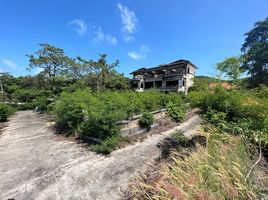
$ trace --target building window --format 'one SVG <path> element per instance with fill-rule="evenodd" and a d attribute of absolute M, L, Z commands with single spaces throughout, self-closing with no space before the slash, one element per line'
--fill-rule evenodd
<path fill-rule="evenodd" d="M 183 78 L 182 85 L 182 86 L 186 86 L 185 85 L 186 80 L 184 79 Z"/>
<path fill-rule="evenodd" d="M 190 73 L 190 67 L 187 68 L 187 73 Z"/>

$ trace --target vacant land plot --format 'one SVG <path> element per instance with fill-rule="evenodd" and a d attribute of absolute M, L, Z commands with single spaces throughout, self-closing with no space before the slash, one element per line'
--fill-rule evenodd
<path fill-rule="evenodd" d="M 192 134 L 198 130 L 200 120 L 198 116 L 194 116 L 179 126 L 161 134 L 154 135 L 140 143 L 115 151 L 108 157 L 97 155 L 71 141 L 61 139 L 49 130 L 45 115 L 36 114 L 30 111 L 21 111 L 12 116 L 0 137 L 0 199 L 14 198 L 17 199 L 111 199 L 117 199 L 121 194 L 120 189 L 126 187 L 129 180 L 135 176 L 140 171 L 145 171 L 159 154 L 159 150 L 157 144 L 176 129 L 186 130 L 184 134 Z"/>

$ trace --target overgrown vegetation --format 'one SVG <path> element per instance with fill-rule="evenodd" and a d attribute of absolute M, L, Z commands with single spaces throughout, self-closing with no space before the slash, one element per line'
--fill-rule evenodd
<path fill-rule="evenodd" d="M 177 104 L 176 102 L 175 104 L 171 102 L 167 104 L 167 116 L 169 117 L 176 122 L 180 122 L 185 118 L 186 114 L 186 105 L 182 103 Z"/>
<path fill-rule="evenodd" d="M 258 91 L 248 91 L 226 90 L 222 88 L 217 88 L 213 91 L 209 92 L 193 92 L 188 96 L 193 106 L 201 107 L 204 119 L 220 128 L 223 132 L 227 132 L 233 134 L 242 134 L 247 137 L 252 141 L 258 144 L 261 140 L 262 146 L 267 150 L 268 138 L 268 109 L 267 98 L 266 93 L 267 87 L 262 86 Z"/>
<path fill-rule="evenodd" d="M 131 188 L 129 199 L 267 199 L 267 194 L 258 187 L 257 182 L 256 167 L 264 154 L 267 159 L 268 143 L 268 67 L 268 50 L 267 46 L 268 30 L 268 17 L 263 21 L 257 22 L 252 30 L 245 34 L 246 36 L 245 42 L 242 47 L 242 55 L 239 57 L 231 57 L 216 65 L 219 70 L 232 80 L 236 87 L 220 88 L 222 81 L 204 77 L 195 78 L 194 86 L 187 98 L 193 107 L 199 107 L 201 110 L 201 115 L 204 120 L 204 131 L 207 141 L 205 146 L 198 146 L 195 149 L 182 151 L 181 149 L 174 148 L 171 160 L 160 166 L 157 170 L 159 173 L 157 177 L 143 177 L 139 180 L 139 184 L 134 184 Z M 187 139 L 175 132 L 171 138 L 179 143 L 188 143 Z M 242 72 L 249 73 L 249 77 L 239 81 L 236 81 Z M 257 149 L 259 153 L 257 162 L 255 162 L 256 156 Z M 175 112 L 171 109 L 169 109 L 171 114 Z M 255 88 L 250 90 L 247 88 Z"/>
<path fill-rule="evenodd" d="M 131 185 L 131 199 L 214 199 L 257 199 L 259 192 L 252 180 L 246 178 L 252 163 L 243 139 L 239 136 L 235 136 L 221 133 L 219 129 L 207 124 L 205 135 L 207 139 L 207 143 L 206 146 L 199 146 L 193 151 L 186 150 L 178 152 L 173 152 L 171 159 L 167 164 L 162 165 L 157 178 L 140 177 L 138 185 Z M 181 139 L 179 135 L 179 141 L 185 141 L 185 139 Z M 255 175 L 252 173 L 251 177 Z"/>
<path fill-rule="evenodd" d="M 149 112 L 164 108 L 169 104 L 179 105 L 183 103 L 183 102 L 179 94 L 173 93 L 167 94 L 152 90 L 144 93 L 139 93 L 127 91 L 115 92 L 106 92 L 96 93 L 89 90 L 79 90 L 72 93 L 66 92 L 62 93 L 52 110 L 52 114 L 58 127 L 70 132 L 79 132 L 79 134 L 84 136 L 98 138 L 103 141 L 102 146 L 96 146 L 98 153 L 106 143 L 108 147 L 116 144 L 116 139 L 122 139 L 118 136 L 120 128 L 117 124 L 118 121 L 128 119 L 135 115 L 142 114 L 140 126 L 145 127 L 149 127 L 153 122 L 152 114 Z M 104 153 L 109 152 L 105 148 Z"/>
<path fill-rule="evenodd" d="M 143 128 L 148 128 L 152 125 L 154 121 L 153 114 L 151 114 L 151 113 L 147 111 L 148 112 L 143 112 L 139 120 L 139 126 Z"/>
<path fill-rule="evenodd" d="M 14 109 L 10 106 L 9 105 L 0 103 L 0 122 L 4 122 L 7 121 L 8 116 L 12 114 L 14 111 Z"/>

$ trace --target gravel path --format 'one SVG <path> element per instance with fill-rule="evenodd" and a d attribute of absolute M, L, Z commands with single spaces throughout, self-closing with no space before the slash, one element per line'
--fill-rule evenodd
<path fill-rule="evenodd" d="M 118 199 L 121 193 L 121 188 L 126 187 L 130 179 L 134 177 L 140 171 L 145 171 L 159 154 L 159 150 L 157 144 L 176 129 L 180 129 L 188 136 L 196 133 L 200 126 L 201 119 L 195 115 L 181 125 L 161 134 L 154 135 L 141 142 L 113 152 L 110 156 L 106 157 L 91 152 L 72 141 L 63 140 L 53 134 L 49 128 L 44 115 L 38 114 L 31 111 L 21 111 L 12 116 L 0 135 L 0 198 L 5 200 L 9 198 L 30 200 L 47 199 L 55 200 L 78 199 L 92 200 L 101 199 L 101 200 Z"/>

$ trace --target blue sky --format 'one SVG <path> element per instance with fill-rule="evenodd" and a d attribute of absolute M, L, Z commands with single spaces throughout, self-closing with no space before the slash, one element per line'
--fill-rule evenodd
<path fill-rule="evenodd" d="M 39 43 L 48 43 L 64 49 L 66 54 L 73 57 L 78 56 L 90 59 L 97 59 L 99 53 L 107 53 L 109 62 L 120 59 L 120 65 L 117 70 L 128 76 L 131 71 L 143 67 L 150 67 L 180 59 L 188 59 L 199 67 L 197 75 L 211 75 L 215 73 L 214 67 L 216 63 L 221 61 L 226 57 L 238 55 L 244 40 L 244 34 L 252 28 L 255 22 L 268 17 L 268 0 L 227 0 L 223 1 L 215 0 L 161 0 L 115 0 L 48 0 L 44 1 L 38 0 L 0 0 L 0 71 L 7 72 L 17 76 L 37 73 L 37 71 L 30 72 L 25 70 L 28 64 L 28 59 L 26 55 L 37 51 Z"/>

